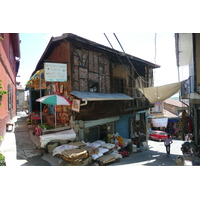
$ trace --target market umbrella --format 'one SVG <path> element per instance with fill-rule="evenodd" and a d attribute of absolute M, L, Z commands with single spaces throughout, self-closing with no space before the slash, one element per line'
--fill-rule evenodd
<path fill-rule="evenodd" d="M 64 96 L 56 95 L 49 95 L 41 97 L 40 98 L 35 101 L 45 104 L 58 105 L 71 105 L 71 101 L 65 97 Z M 55 108 L 55 129 L 56 127 L 56 106 Z"/>

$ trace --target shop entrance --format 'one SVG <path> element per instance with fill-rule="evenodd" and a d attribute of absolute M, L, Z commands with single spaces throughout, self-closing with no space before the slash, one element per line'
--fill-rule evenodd
<path fill-rule="evenodd" d="M 110 123 L 106 124 L 100 125 L 100 140 L 102 140 L 106 142 L 110 142 L 111 135 L 114 134 L 114 123 Z"/>
<path fill-rule="evenodd" d="M 97 140 L 101 140 L 106 142 L 110 142 L 109 141 L 111 137 L 114 132 L 114 121 L 113 123 L 109 123 L 100 125 L 87 128 L 84 129 L 84 138 L 85 142 L 93 142 Z"/>

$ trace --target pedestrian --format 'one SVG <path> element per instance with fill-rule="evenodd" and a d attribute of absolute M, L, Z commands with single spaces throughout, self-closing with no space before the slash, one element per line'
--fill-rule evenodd
<path fill-rule="evenodd" d="M 166 147 L 166 151 L 169 156 L 170 154 L 170 146 L 173 142 L 172 139 L 168 133 L 168 137 L 165 139 L 164 144 Z"/>

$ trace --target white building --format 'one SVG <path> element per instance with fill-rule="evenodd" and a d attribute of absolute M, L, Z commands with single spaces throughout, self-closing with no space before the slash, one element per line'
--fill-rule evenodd
<path fill-rule="evenodd" d="M 19 112 L 23 110 L 24 103 L 25 99 L 25 88 L 20 85 L 20 82 L 17 82 L 17 101 L 16 99 L 17 103 L 16 101 L 17 105 L 17 112 Z"/>

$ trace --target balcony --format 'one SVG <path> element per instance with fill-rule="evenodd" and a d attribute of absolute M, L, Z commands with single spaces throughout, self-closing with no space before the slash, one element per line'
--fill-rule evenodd
<path fill-rule="evenodd" d="M 181 96 L 184 100 L 184 97 L 187 97 L 188 95 L 189 94 L 193 92 L 194 92 L 194 77 L 192 76 L 190 76 L 184 83 L 181 88 Z"/>
<path fill-rule="evenodd" d="M 190 76 L 184 83 L 181 88 L 181 92 L 180 93 L 181 99 L 189 99 L 190 101 L 190 103 L 200 103 L 200 93 L 197 91 L 195 91 L 194 86 L 194 76 Z"/>

